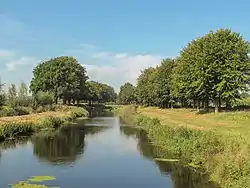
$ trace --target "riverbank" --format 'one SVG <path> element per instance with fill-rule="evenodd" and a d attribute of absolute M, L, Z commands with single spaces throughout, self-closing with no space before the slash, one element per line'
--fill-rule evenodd
<path fill-rule="evenodd" d="M 56 129 L 61 126 L 72 121 L 77 118 L 82 117 L 88 117 L 88 112 L 86 109 L 72 106 L 69 106 L 65 107 L 59 108 L 55 111 L 50 111 L 41 113 L 19 116 L 1 117 L 0 120 L 0 141 L 2 141 L 9 138 L 13 138 L 17 136 L 30 134 L 41 131 L 41 130 L 52 129 Z"/>
<path fill-rule="evenodd" d="M 250 181 L 249 177 L 250 173 L 250 143 L 248 130 L 250 129 L 247 125 L 249 122 L 249 112 L 239 112 L 215 114 L 207 114 L 199 115 L 189 110 L 185 110 L 181 109 L 177 110 L 163 110 L 155 108 L 138 108 L 135 106 L 126 106 L 118 109 L 118 113 L 126 119 L 127 118 L 137 126 L 147 131 L 149 138 L 158 150 L 156 158 L 177 159 L 184 163 L 193 164 L 193 166 L 200 166 L 207 172 L 210 174 L 211 180 L 218 182 L 222 187 L 245 188 L 250 187 Z"/>

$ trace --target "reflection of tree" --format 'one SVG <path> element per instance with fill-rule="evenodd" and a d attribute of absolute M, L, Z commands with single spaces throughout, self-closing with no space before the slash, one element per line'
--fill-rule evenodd
<path fill-rule="evenodd" d="M 174 188 L 217 188 L 219 187 L 216 183 L 208 181 L 209 178 L 207 174 L 199 172 L 189 167 L 181 165 L 177 163 L 165 162 L 156 162 L 156 163 L 161 171 L 162 172 L 170 175 L 174 186 Z"/>
<path fill-rule="evenodd" d="M 197 172 L 194 170 L 188 167 L 184 167 L 184 166 L 177 163 L 165 162 L 156 162 L 157 165 L 162 173 L 170 175 L 173 182 L 174 188 L 212 188 L 219 187 L 213 183 L 208 181 L 208 176 L 205 174 Z M 166 151 L 161 150 L 161 148 L 153 146 L 148 140 L 146 132 L 142 130 L 140 130 L 131 126 L 121 126 L 120 128 L 121 132 L 130 137 L 131 136 L 135 136 L 138 140 L 138 148 L 143 156 L 149 159 L 152 159 L 156 157 L 164 157 L 169 156 L 166 152 Z"/>
<path fill-rule="evenodd" d="M 35 155 L 39 157 L 40 159 L 48 161 L 55 164 L 60 163 L 68 164 L 69 163 L 74 162 L 77 158 L 77 156 L 81 155 L 84 151 L 85 144 L 84 139 L 85 139 L 85 135 L 90 134 L 95 134 L 103 130 L 104 127 L 96 126 L 79 126 L 75 125 L 77 126 L 65 127 L 61 129 L 56 133 L 39 135 L 37 136 L 33 139 L 34 151 Z"/>

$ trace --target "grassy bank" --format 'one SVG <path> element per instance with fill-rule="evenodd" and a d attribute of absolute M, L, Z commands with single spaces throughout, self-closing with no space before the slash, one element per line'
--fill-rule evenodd
<path fill-rule="evenodd" d="M 193 164 L 193 166 L 200 166 L 210 174 L 211 179 L 219 183 L 221 187 L 246 188 L 250 187 L 250 142 L 248 133 L 242 134 L 249 130 L 248 124 L 249 112 L 237 112 L 233 113 L 197 115 L 189 110 L 161 110 L 154 108 L 138 108 L 134 106 L 124 107 L 118 111 L 124 118 L 129 117 L 130 121 L 132 120 L 135 125 L 146 130 L 149 138 L 153 143 L 159 152 L 157 154 L 157 158 L 179 159 L 183 163 Z"/>
<path fill-rule="evenodd" d="M 42 130 L 51 129 L 55 129 L 66 123 L 67 123 L 77 118 L 82 117 L 88 117 L 88 112 L 84 108 L 72 107 L 62 107 L 57 109 L 57 111 L 54 111 L 34 114 L 19 116 L 1 117 L 0 120 L 0 140 L 4 140 L 8 138 L 13 138 L 17 136 L 30 134 L 41 131 Z"/>

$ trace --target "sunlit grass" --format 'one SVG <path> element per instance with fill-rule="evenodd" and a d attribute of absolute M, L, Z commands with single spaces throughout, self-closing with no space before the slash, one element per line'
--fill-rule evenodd
<path fill-rule="evenodd" d="M 201 168 L 210 174 L 210 178 L 220 184 L 222 188 L 226 188 L 230 187 L 237 188 L 250 188 L 250 142 L 249 135 L 250 127 L 250 112 L 241 112 L 213 113 L 200 115 L 189 109 L 176 109 L 172 110 L 168 109 L 148 108 L 137 108 L 137 110 L 133 107 L 127 107 L 120 111 L 128 110 L 129 111 L 122 114 L 133 115 L 133 118 L 128 118 L 133 120 L 135 125 L 143 129 L 148 133 L 148 137 L 157 150 L 156 156 L 155 157 L 163 161 L 170 159 L 179 159 L 181 163 L 193 168 Z"/>
<path fill-rule="evenodd" d="M 240 133 L 249 134 L 250 136 L 250 112 L 245 111 L 237 112 L 224 112 L 216 114 L 215 113 L 201 114 L 196 114 L 195 110 L 187 109 L 162 109 L 151 107 L 147 108 L 138 108 L 138 112 L 146 116 L 158 118 L 162 123 L 171 126 L 186 126 L 191 128 L 200 129 L 216 129 L 221 132 L 236 131 Z"/>
<path fill-rule="evenodd" d="M 4 117 L 0 118 L 0 140 L 3 140 L 7 138 L 13 138 L 20 135 L 21 134 L 31 134 L 42 130 L 55 129 L 65 124 L 67 124 L 71 121 L 79 117 L 88 117 L 88 111 L 83 108 L 72 107 L 67 110 L 47 112 L 22 116 L 20 116 Z"/>

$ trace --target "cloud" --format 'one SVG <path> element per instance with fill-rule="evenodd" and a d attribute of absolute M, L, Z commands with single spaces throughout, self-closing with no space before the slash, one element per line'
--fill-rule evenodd
<path fill-rule="evenodd" d="M 71 50 L 71 52 L 75 52 L 74 54 L 80 61 L 85 68 L 90 79 L 110 84 L 118 91 L 120 86 L 126 82 L 129 82 L 133 84 L 137 84 L 137 79 L 143 69 L 150 67 L 154 67 L 159 64 L 160 64 L 164 56 L 153 54 L 140 54 L 122 53 L 118 53 L 106 51 L 101 51 L 91 45 L 91 50 L 84 48 L 86 49 L 78 48 L 80 49 Z M 82 63 L 84 62 L 92 62 L 90 63 Z"/>
<path fill-rule="evenodd" d="M 18 66 L 33 65 L 37 64 L 38 62 L 39 61 L 35 58 L 26 56 L 23 56 L 15 60 L 9 61 L 6 65 L 7 70 L 10 71 L 14 71 L 16 70 Z"/>

